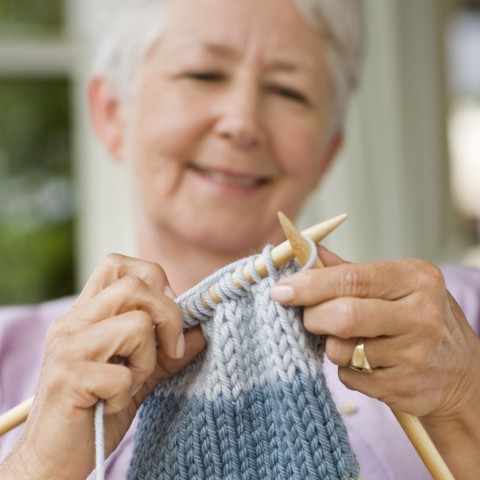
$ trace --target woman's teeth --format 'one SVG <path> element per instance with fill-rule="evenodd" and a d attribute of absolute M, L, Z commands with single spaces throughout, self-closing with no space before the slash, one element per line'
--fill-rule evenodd
<path fill-rule="evenodd" d="M 236 187 L 245 188 L 252 188 L 257 186 L 265 182 L 265 179 L 248 177 L 239 175 L 229 174 L 215 170 L 210 170 L 201 168 L 197 166 L 192 165 L 192 168 L 198 172 L 218 182 L 219 182 Z"/>
<path fill-rule="evenodd" d="M 233 186 L 249 188 L 256 186 L 259 182 L 259 180 L 231 175 L 226 174 L 214 171 L 205 171 L 204 173 L 211 178 L 220 182 L 229 184 Z"/>

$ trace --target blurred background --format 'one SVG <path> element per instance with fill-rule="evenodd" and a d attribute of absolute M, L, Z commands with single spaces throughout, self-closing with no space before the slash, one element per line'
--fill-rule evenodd
<path fill-rule="evenodd" d="M 369 0 L 365 2 L 369 39 L 363 82 L 353 100 L 347 124 L 347 142 L 340 158 L 320 189 L 312 197 L 299 222 L 305 227 L 345 211 L 350 219 L 324 243 L 348 260 L 359 261 L 389 258 L 417 257 L 436 262 L 456 262 L 480 266 L 480 1 L 440 0 Z M 106 252 L 116 251 L 135 256 L 126 184 L 119 167 L 109 162 L 90 131 L 85 93 L 95 34 L 95 0 L 0 0 L 0 304 L 39 302 L 78 291 Z"/>

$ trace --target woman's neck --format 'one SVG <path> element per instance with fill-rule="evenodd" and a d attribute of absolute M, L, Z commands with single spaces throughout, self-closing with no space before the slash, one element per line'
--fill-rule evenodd
<path fill-rule="evenodd" d="M 246 255 L 247 252 L 228 253 L 216 251 L 212 249 L 202 248 L 198 245 L 193 245 L 187 242 L 182 242 L 167 235 L 144 235 L 138 236 L 139 253 L 141 258 L 150 261 L 157 263 L 163 268 L 166 273 L 171 286 L 177 296 L 191 288 L 205 278 L 224 266 Z"/>

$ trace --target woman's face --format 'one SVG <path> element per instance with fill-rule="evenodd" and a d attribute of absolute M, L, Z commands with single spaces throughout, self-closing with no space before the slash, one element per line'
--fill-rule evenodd
<path fill-rule="evenodd" d="M 122 157 L 130 170 L 142 229 L 226 253 L 243 252 L 283 238 L 275 213 L 280 210 L 295 219 L 308 193 L 316 187 L 329 162 L 326 134 L 332 106 L 332 90 L 327 69 L 324 38 L 306 22 L 289 0 L 176 0 L 168 3 L 166 28 L 137 71 L 132 93 L 123 109 Z"/>

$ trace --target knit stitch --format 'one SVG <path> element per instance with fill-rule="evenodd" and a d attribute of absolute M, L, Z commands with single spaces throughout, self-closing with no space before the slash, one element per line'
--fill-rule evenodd
<path fill-rule="evenodd" d="M 301 309 L 284 306 L 270 299 L 270 289 L 281 277 L 290 275 L 300 268 L 292 261 L 279 272 L 273 265 L 270 254 L 270 246 L 263 253 L 270 274 L 262 280 L 252 266 L 256 257 L 245 259 L 228 266 L 176 300 L 184 310 L 186 329 L 199 322 L 208 343 L 207 349 L 179 374 L 159 385 L 146 400 L 141 410 L 134 451 L 128 476 L 129 480 L 252 479 L 267 480 L 349 479 L 358 477 L 359 468 L 349 444 L 346 430 L 333 402 L 322 372 L 322 358 L 324 351 L 324 338 L 306 333 L 301 320 Z M 206 293 L 210 284 L 215 284 L 215 290 L 223 301 L 217 305 Z M 248 264 L 255 282 L 252 286 L 243 278 L 242 270 Z M 243 287 L 234 286 L 231 274 L 235 271 Z M 201 295 L 211 307 L 205 308 Z"/>

